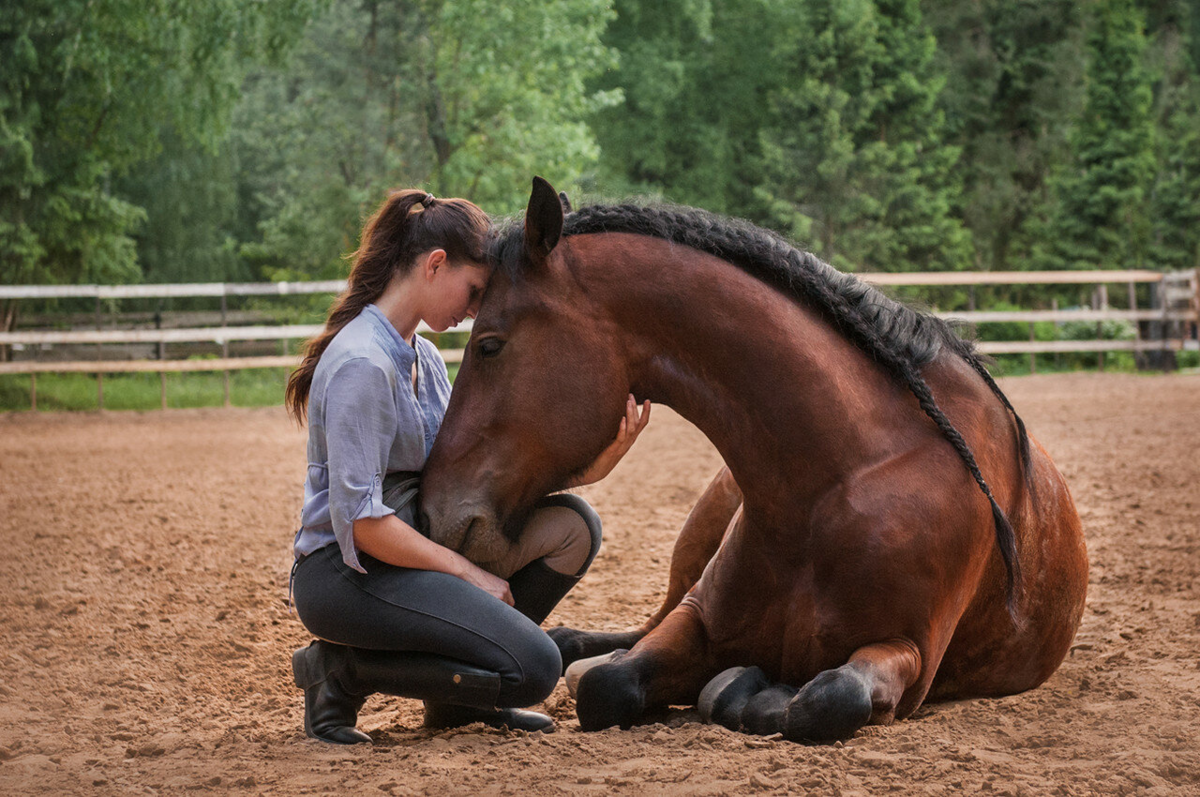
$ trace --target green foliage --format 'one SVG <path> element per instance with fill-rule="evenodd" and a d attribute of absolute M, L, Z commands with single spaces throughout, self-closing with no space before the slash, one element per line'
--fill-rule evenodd
<path fill-rule="evenodd" d="M 668 199 L 742 217 L 761 218 L 761 202 L 754 196 L 761 170 L 760 130 L 769 122 L 769 95 L 781 77 L 770 44 L 777 37 L 775 3 L 765 0 L 714 3 L 709 0 L 617 0 L 615 18 L 604 40 L 620 53 L 620 65 L 596 80 L 598 88 L 619 93 L 625 100 L 597 114 L 593 125 L 602 150 L 602 167 L 595 187 L 610 195 L 637 193 L 664 196 Z"/>
<path fill-rule="evenodd" d="M 774 97 L 775 117 L 763 135 L 767 164 L 764 194 L 769 195 L 772 216 L 795 236 L 811 239 L 815 252 L 841 267 L 898 271 L 963 269 L 971 264 L 970 239 L 953 212 L 960 188 L 954 170 L 960 151 L 944 142 L 944 114 L 936 104 L 945 79 L 934 67 L 936 42 L 924 23 L 917 0 L 855 0 L 851 2 L 812 0 L 804 4 L 780 3 L 779 23 L 786 32 L 776 38 L 776 54 L 784 76 Z"/>
<path fill-rule="evenodd" d="M 237 99 L 243 67 L 251 58 L 278 54 L 311 12 L 311 0 L 290 0 L 246 6 L 235 0 L 211 0 L 183 4 L 152 0 L 13 0 L 0 11 L 0 209 L 0 283 L 121 282 L 140 278 L 131 234 L 147 218 L 144 210 L 112 193 L 112 179 L 159 151 L 159 129 L 168 124 L 197 145 L 215 147 L 227 131 L 228 111 Z"/>
<path fill-rule="evenodd" d="M 1155 169 L 1151 76 L 1143 63 L 1146 45 L 1141 14 L 1130 0 L 1103 0 L 1097 4 L 1089 35 L 1086 97 L 1082 118 L 1071 136 L 1072 162 L 1061 171 L 1055 182 L 1058 203 L 1043 250 L 1043 261 L 1047 266 L 1083 269 L 1114 267 L 1139 267 L 1146 264 L 1150 235 L 1148 197 Z"/>
<path fill-rule="evenodd" d="M 253 219 L 259 235 L 243 242 L 241 252 L 252 267 L 273 278 L 334 277 L 347 272 L 341 255 L 354 248 L 364 215 L 377 205 L 391 188 L 420 185 L 442 196 L 462 195 L 498 213 L 523 209 L 531 175 L 541 174 L 566 189 L 576 183 L 598 158 L 598 147 L 584 118 L 618 99 L 615 93 L 588 89 L 585 79 L 616 63 L 614 53 L 599 40 L 610 14 L 608 0 L 571 0 L 553 3 L 519 0 L 498 5 L 480 0 L 425 0 L 411 3 L 336 2 L 315 22 L 287 67 L 261 70 L 248 80 L 237 118 L 234 151 L 241 173 L 244 216 Z"/>
<path fill-rule="evenodd" d="M 1148 11 L 1155 24 L 1154 48 L 1155 68 L 1159 76 L 1155 105 L 1158 132 L 1156 157 L 1158 169 L 1151 200 L 1152 250 L 1154 264 L 1176 269 L 1200 268 L 1200 84 L 1196 79 L 1196 68 L 1200 60 L 1200 5 L 1193 0 L 1178 0 L 1170 3 L 1152 4 Z"/>
<path fill-rule="evenodd" d="M 1039 237 L 1036 221 L 1047 213 L 1047 178 L 1051 169 L 1069 154 L 1067 133 L 1081 101 L 1083 55 L 1080 5 L 1072 0 L 985 0 L 979 3 L 964 3 L 959 0 L 938 0 L 924 5 L 939 42 L 939 59 L 950 78 L 940 100 L 947 113 L 949 140 L 963 148 L 959 166 L 965 182 L 961 216 L 976 240 L 976 265 L 986 270 L 1019 270 L 1033 267 L 1027 256 Z"/>
<path fill-rule="evenodd" d="M 171 283 L 243 281 L 252 276 L 237 255 L 236 228 L 237 192 L 229 144 L 223 144 L 215 151 L 187 145 L 169 126 L 160 135 L 162 151 L 116 184 L 116 191 L 145 210 L 145 220 L 133 235 L 144 280 L 148 282 Z"/>
<path fill-rule="evenodd" d="M 263 1 L 12 0 L 0 9 L 0 283 L 32 283 L 297 279 L 343 277 L 364 217 L 392 187 L 416 185 L 473 199 L 495 214 L 521 210 L 532 174 L 542 174 L 574 195 L 646 194 L 743 217 L 787 233 L 840 267 L 886 270 L 1200 267 L 1200 4 L 1195 0 L 923 0 L 511 0 L 273 0 Z M 991 286 L 971 293 L 980 308 L 1077 303 L 1078 288 Z M 324 316 L 329 297 L 238 299 L 237 309 L 269 308 L 282 320 L 315 321 Z M 960 309 L 969 301 L 966 290 L 912 288 L 896 293 Z M 981 327 L 984 336 L 1025 338 L 1028 325 Z M 123 302 L 122 309 L 157 310 L 161 302 Z M 1039 340 L 1068 332 L 1038 325 Z M 0 307 L 0 324 L 11 324 L 11 306 Z"/>

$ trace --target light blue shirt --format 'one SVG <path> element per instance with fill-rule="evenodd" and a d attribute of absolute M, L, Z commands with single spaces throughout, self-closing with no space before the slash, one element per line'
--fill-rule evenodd
<path fill-rule="evenodd" d="M 294 552 L 297 558 L 337 541 L 345 564 L 363 573 L 353 539 L 353 521 L 364 518 L 378 518 L 394 513 L 383 500 L 384 479 L 393 472 L 421 472 L 443 419 L 451 388 L 444 362 L 434 344 L 417 335 L 414 348 L 403 339 L 381 310 L 372 303 L 337 333 L 317 363 L 308 398 L 308 465 L 300 528 L 295 537 Z M 405 522 L 416 526 L 412 504 L 395 513 Z M 414 394 L 411 377 L 414 360 L 417 364 L 417 389 Z"/>

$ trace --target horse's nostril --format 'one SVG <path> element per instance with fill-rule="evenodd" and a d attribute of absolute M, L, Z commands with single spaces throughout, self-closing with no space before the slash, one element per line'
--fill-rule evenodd
<path fill-rule="evenodd" d="M 472 532 L 483 519 L 478 515 L 473 515 L 467 519 L 466 523 L 462 528 L 462 533 L 458 540 L 457 550 L 461 552 L 466 546 L 471 539 Z"/>

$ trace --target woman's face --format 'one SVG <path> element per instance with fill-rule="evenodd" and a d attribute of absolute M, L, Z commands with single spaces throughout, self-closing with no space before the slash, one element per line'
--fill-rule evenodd
<path fill-rule="evenodd" d="M 428 297 L 423 320 L 436 331 L 440 332 L 458 325 L 466 318 L 476 317 L 491 271 L 488 266 L 470 261 L 455 263 L 446 260 L 431 276 Z"/>

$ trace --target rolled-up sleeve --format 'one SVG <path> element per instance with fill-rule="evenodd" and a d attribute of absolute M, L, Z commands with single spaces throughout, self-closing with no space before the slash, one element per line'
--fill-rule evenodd
<path fill-rule="evenodd" d="M 328 453 L 329 503 L 332 526 L 345 563 L 360 572 L 366 572 L 359 562 L 353 534 L 353 522 L 360 519 L 383 517 L 393 513 L 382 501 L 382 484 L 397 426 L 397 413 L 393 381 L 383 369 L 366 358 L 355 358 L 344 363 L 330 379 L 325 394 L 325 428 Z"/>

